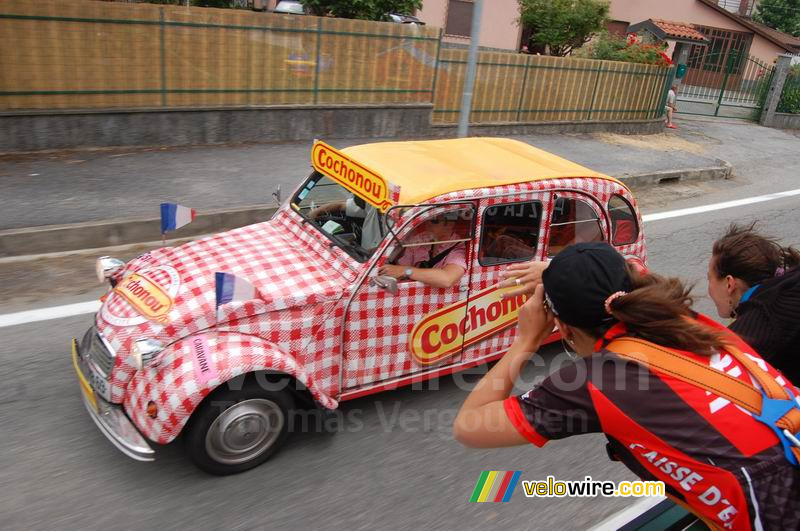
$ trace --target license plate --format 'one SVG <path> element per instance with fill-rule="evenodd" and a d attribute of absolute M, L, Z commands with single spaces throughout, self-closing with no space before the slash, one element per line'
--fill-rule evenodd
<path fill-rule="evenodd" d="M 94 391 L 81 370 L 78 361 L 78 350 L 77 339 L 72 339 L 72 358 L 73 366 L 77 375 L 81 389 L 88 402 L 92 406 L 95 411 L 98 411 L 98 407 Z"/>

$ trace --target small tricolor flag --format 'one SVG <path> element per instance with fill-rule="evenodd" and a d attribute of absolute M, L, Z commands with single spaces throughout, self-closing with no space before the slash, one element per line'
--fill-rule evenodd
<path fill-rule="evenodd" d="M 510 501 L 511 497 L 520 478 L 521 471 L 482 471 L 469 502 L 506 502 Z"/>
<path fill-rule="evenodd" d="M 255 287 L 247 281 L 230 273 L 215 272 L 216 292 L 216 307 L 218 311 L 220 306 L 231 302 L 252 300 L 258 296 Z"/>
<path fill-rule="evenodd" d="M 173 203 L 160 203 L 161 215 L 161 233 L 164 234 L 177 229 L 190 223 L 195 219 L 196 213 L 194 209 L 186 207 Z"/>

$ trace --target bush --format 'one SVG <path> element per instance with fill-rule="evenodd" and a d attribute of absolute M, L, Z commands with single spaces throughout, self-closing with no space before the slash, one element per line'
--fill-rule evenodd
<path fill-rule="evenodd" d="M 788 79 L 784 88 L 777 108 L 777 112 L 785 113 L 800 114 L 800 77 Z"/>
<path fill-rule="evenodd" d="M 604 32 L 598 36 L 595 40 L 575 53 L 576 56 L 593 59 L 639 63 L 663 66 L 668 66 L 673 64 L 665 52 L 666 44 L 659 44 L 647 41 L 638 41 L 636 36 L 620 37 Z"/>

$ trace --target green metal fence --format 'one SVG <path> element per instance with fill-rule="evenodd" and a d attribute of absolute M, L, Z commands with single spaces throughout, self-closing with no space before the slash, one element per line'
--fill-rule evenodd
<path fill-rule="evenodd" d="M 697 54 L 690 58 L 688 71 L 679 90 L 679 99 L 695 103 L 697 105 L 685 105 L 679 112 L 687 114 L 697 114 L 719 116 L 725 112 L 729 115 L 733 112 L 732 108 L 739 108 L 740 116 L 758 119 L 774 74 L 774 67 L 765 63 L 757 58 L 734 50 L 717 53 Z"/>

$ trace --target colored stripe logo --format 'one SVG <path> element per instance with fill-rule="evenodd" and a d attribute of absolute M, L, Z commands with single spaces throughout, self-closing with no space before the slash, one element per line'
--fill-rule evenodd
<path fill-rule="evenodd" d="M 470 502 L 506 502 L 510 501 L 511 497 L 520 478 L 521 471 L 483 471 L 473 491 Z"/>

